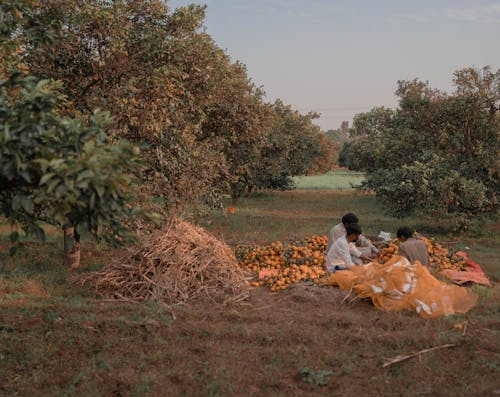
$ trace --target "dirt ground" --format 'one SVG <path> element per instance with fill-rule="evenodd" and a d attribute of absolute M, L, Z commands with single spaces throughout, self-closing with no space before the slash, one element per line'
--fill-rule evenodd
<path fill-rule="evenodd" d="M 262 287 L 253 289 L 249 301 L 235 306 L 219 306 L 206 301 L 194 302 L 175 308 L 176 320 L 156 306 L 97 301 L 92 296 L 78 302 L 73 298 L 50 303 L 21 297 L 7 306 L 0 304 L 0 396 L 252 396 L 421 396 L 500 396 L 498 377 L 500 351 L 498 341 L 500 326 L 498 306 L 493 304 L 498 298 L 498 286 L 487 290 L 488 296 L 466 316 L 454 316 L 444 319 L 426 320 L 411 312 L 387 313 L 376 310 L 368 301 L 356 300 L 350 304 L 343 300 L 346 293 L 335 288 L 302 283 L 280 293 L 272 293 Z M 383 364 L 386 359 L 446 344 L 455 346 L 425 353 L 385 368 Z"/>

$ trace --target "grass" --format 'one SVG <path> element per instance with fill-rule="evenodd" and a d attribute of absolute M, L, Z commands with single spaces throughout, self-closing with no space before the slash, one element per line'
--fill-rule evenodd
<path fill-rule="evenodd" d="M 293 177 L 293 179 L 296 189 L 301 190 L 321 190 L 325 189 L 334 190 L 351 190 L 355 186 L 359 186 L 364 179 L 364 175 L 363 173 L 344 170 L 333 170 L 323 175 L 305 176 L 299 176 Z"/>
<path fill-rule="evenodd" d="M 314 191 L 269 192 L 260 192 L 246 198 L 242 198 L 236 206 L 233 214 L 215 214 L 211 224 L 207 226 L 232 245 L 254 243 L 264 243 L 277 240 L 286 241 L 298 240 L 313 234 L 326 235 L 331 227 L 340 221 L 342 215 L 348 212 L 355 212 L 358 216 L 365 235 L 377 235 L 381 231 L 391 232 L 393 237 L 400 226 L 405 225 L 439 241 L 458 240 L 457 248 L 462 249 L 468 247 L 473 259 L 486 266 L 487 270 L 496 278 L 500 278 L 500 265 L 498 265 L 500 233 L 494 226 L 498 224 L 496 220 L 487 221 L 468 233 L 457 235 L 451 234 L 449 226 L 446 222 L 429 222 L 417 217 L 400 219 L 384 215 L 383 210 L 377 202 L 374 196 L 352 191 L 348 192 Z"/>
<path fill-rule="evenodd" d="M 471 290 L 479 297 L 478 305 L 468 313 L 429 321 L 409 312 L 387 313 L 376 310 L 367 302 L 341 303 L 344 295 L 339 289 L 302 285 L 274 295 L 262 288 L 254 289 L 250 301 L 244 306 L 226 307 L 198 301 L 177 308 L 176 321 L 156 303 L 134 304 L 103 302 L 92 291 L 72 281 L 77 275 L 62 268 L 62 242 L 55 234 L 44 244 L 30 241 L 12 258 L 0 251 L 0 396 L 91 396 L 114 395 L 139 396 L 230 396 L 234 395 L 257 396 L 373 395 L 396 396 L 428 395 L 453 396 L 466 394 L 470 396 L 493 395 L 499 390 L 497 381 L 500 365 L 498 318 L 500 311 L 498 287 L 473 286 Z M 325 234 L 348 210 L 357 213 L 367 234 L 376 234 L 381 230 L 394 233 L 402 221 L 384 215 L 373 196 L 344 191 L 318 189 L 259 193 L 239 201 L 234 214 L 216 214 L 208 228 L 231 245 L 297 240 L 311 234 Z M 498 224 L 492 219 L 480 229 L 458 236 L 459 248 L 469 247 L 470 257 L 480 263 L 493 281 L 500 277 Z M 82 254 L 83 272 L 101 267 L 119 255 L 121 251 L 85 241 Z M 381 368 L 384 359 L 421 350 L 445 343 L 455 343 L 457 347 L 430 353 L 387 368 Z M 420 219 L 405 219 L 404 223 L 440 240 L 452 238 L 444 225 L 427 223 Z M 466 321 L 468 325 L 466 337 L 453 326 Z M 8 230 L 0 233 L 0 247 L 8 240 Z"/>

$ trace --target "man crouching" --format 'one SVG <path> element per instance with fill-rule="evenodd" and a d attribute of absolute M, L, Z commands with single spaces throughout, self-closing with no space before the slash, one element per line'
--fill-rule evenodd
<path fill-rule="evenodd" d="M 344 270 L 352 267 L 356 265 L 361 264 L 365 261 L 369 262 L 371 259 L 361 252 L 357 250 L 354 244 L 362 233 L 361 227 L 357 224 L 351 224 L 346 229 L 346 234 L 335 241 L 328 251 L 326 261 L 326 267 L 328 272 L 334 272 L 337 270 Z"/>

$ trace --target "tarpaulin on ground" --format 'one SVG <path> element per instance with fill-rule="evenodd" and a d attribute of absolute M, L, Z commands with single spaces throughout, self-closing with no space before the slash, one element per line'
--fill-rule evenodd
<path fill-rule="evenodd" d="M 464 313 L 471 309 L 477 302 L 477 297 L 466 289 L 457 285 L 446 284 L 438 280 L 430 273 L 428 269 L 417 261 L 412 265 L 406 258 L 399 256 L 394 256 L 386 264 L 371 263 L 346 270 L 337 271 L 327 279 L 326 284 L 338 286 L 344 290 L 352 289 L 360 298 L 370 298 L 375 306 L 380 309 L 389 311 L 414 310 L 422 316 L 432 318 L 458 313 Z"/>
<path fill-rule="evenodd" d="M 484 285 L 491 286 L 490 282 L 483 271 L 479 264 L 469 259 L 466 253 L 462 251 L 459 251 L 454 254 L 461 257 L 464 259 L 467 266 L 467 270 L 463 271 L 448 269 L 444 269 L 441 273 L 453 281 L 458 284 L 462 284 L 468 282 L 472 282 Z"/>

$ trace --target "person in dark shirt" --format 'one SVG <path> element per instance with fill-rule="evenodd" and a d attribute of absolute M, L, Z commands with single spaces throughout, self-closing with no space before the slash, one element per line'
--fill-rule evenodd
<path fill-rule="evenodd" d="M 430 263 L 428 251 L 425 243 L 421 240 L 414 237 L 412 231 L 407 227 L 400 227 L 397 231 L 397 237 L 400 242 L 398 254 L 408 259 L 412 265 L 417 259 L 423 266 L 429 267 Z"/>

